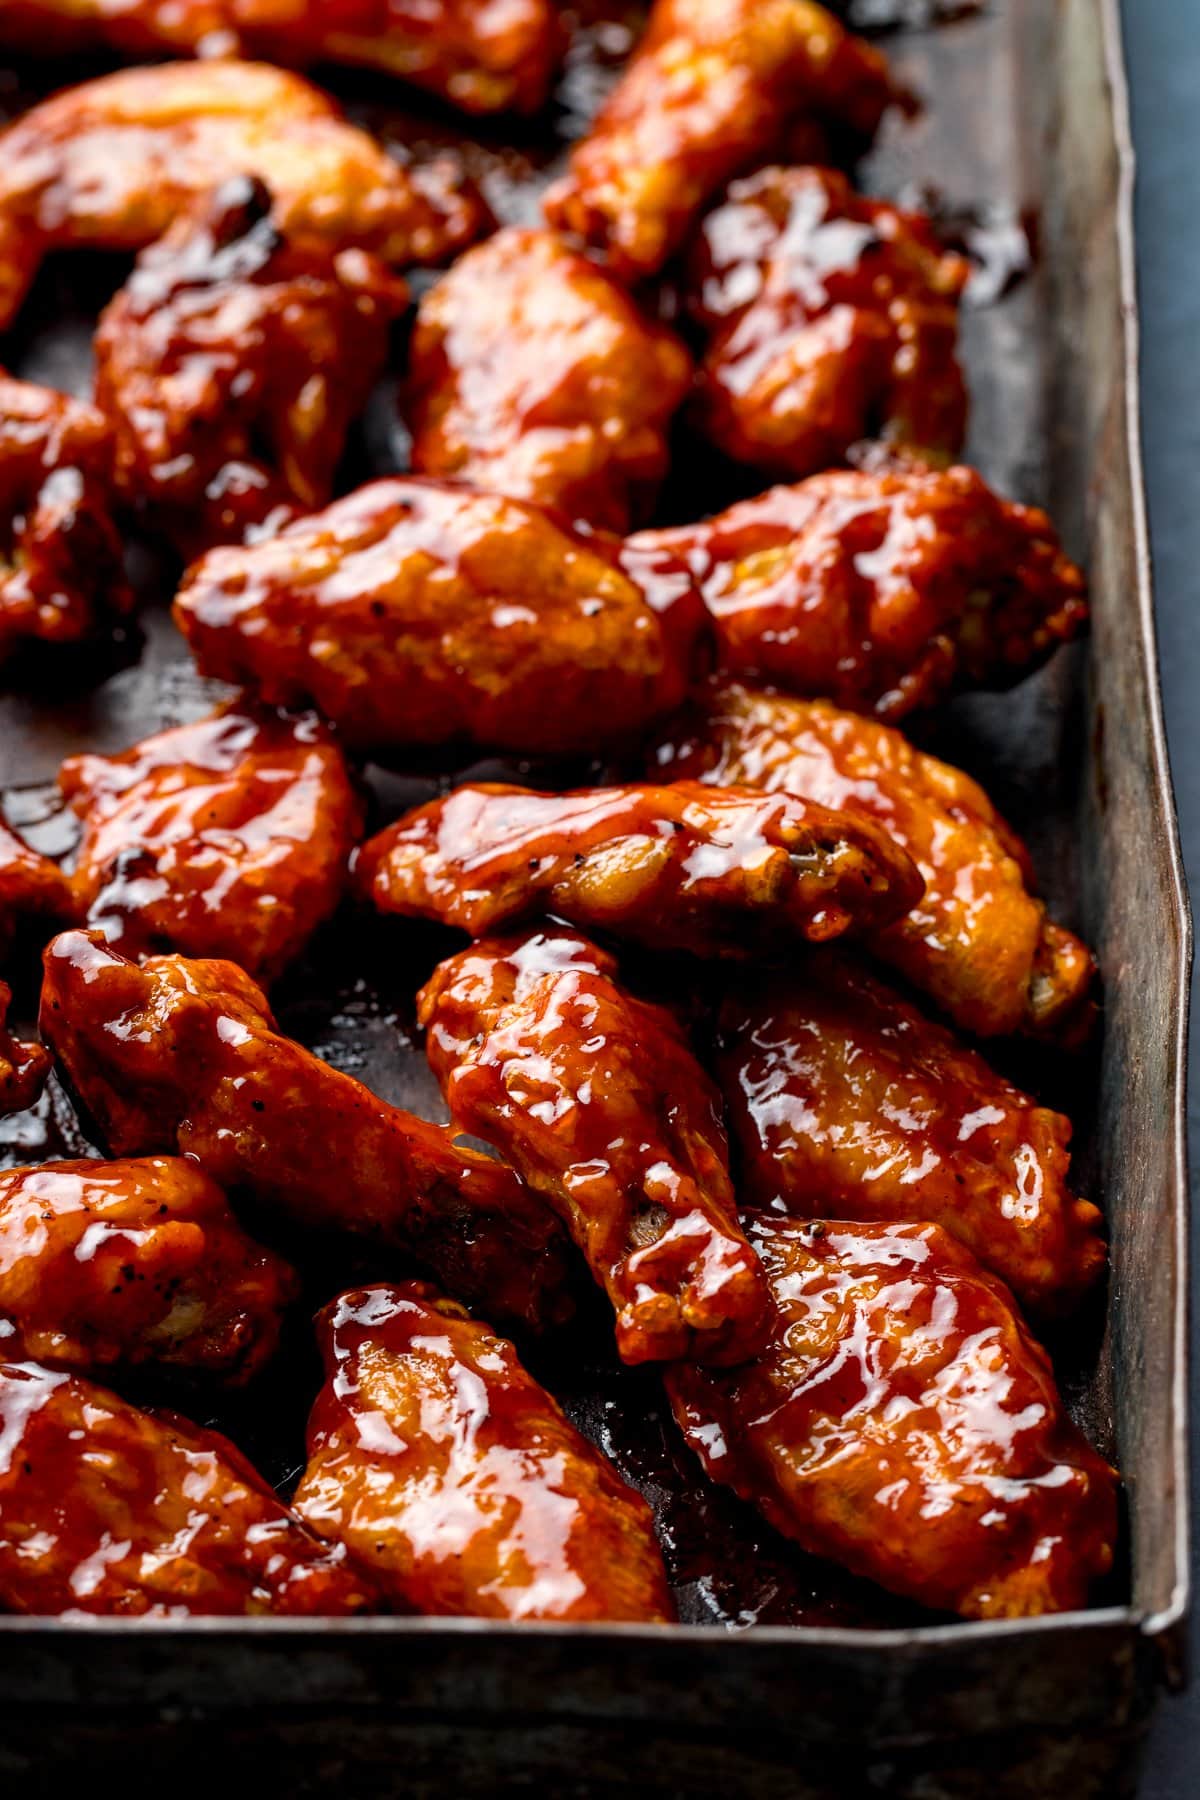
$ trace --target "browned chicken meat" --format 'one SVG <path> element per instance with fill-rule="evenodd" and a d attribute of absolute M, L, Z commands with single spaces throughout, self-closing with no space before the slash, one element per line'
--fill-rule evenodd
<path fill-rule="evenodd" d="M 467 481 L 477 487 L 558 508 L 570 518 L 615 531 L 627 530 L 635 515 L 644 516 L 668 467 L 667 425 L 691 385 L 689 354 L 669 330 L 642 317 L 633 301 L 609 275 L 547 231 L 509 229 L 465 254 L 420 302 L 412 341 L 409 382 L 415 472 Z"/>
<path fill-rule="evenodd" d="M 8 1028 L 8 1015 L 12 997 L 10 987 L 0 980 L 0 1118 L 25 1110 L 34 1104 L 41 1093 L 50 1072 L 51 1062 L 49 1054 L 41 1044 L 20 1039 Z"/>
<path fill-rule="evenodd" d="M 33 848 L 0 816 L 0 964 L 9 957 L 15 939 L 24 926 L 35 925 L 48 937 L 63 924 L 72 921 L 77 913 L 70 881 L 56 863 Z"/>
<path fill-rule="evenodd" d="M 496 1315 L 536 1323 L 564 1311 L 565 1243 L 555 1217 L 504 1164 L 457 1146 L 449 1132 L 384 1102 L 358 1082 L 279 1033 L 264 994 L 233 963 L 162 956 L 138 966 L 111 949 L 97 931 L 63 933 L 47 948 L 41 1030 L 112 1155 L 178 1153 L 195 1162 L 226 1189 L 243 1188 L 287 1220 L 321 1230 L 351 1232 L 414 1254 L 433 1269 L 452 1292 L 486 1303 Z"/>
<path fill-rule="evenodd" d="M 709 1474 L 758 1506 L 775 1527 L 804 1546 L 931 1608 L 985 1618 L 1032 1616 L 1077 1608 L 1112 1563 L 1117 1524 L 1115 1475 L 1069 1422 L 1048 1359 L 1026 1331 L 1005 1288 L 935 1224 L 808 1223 L 764 1218 L 751 1222 L 750 1237 L 767 1271 L 775 1299 L 773 1337 L 757 1359 L 731 1371 L 676 1365 L 666 1375 L 676 1418 Z"/>
<path fill-rule="evenodd" d="M 387 357 L 390 325 L 406 305 L 407 287 L 376 257 L 356 248 L 338 249 L 318 239 L 285 236 L 271 217 L 272 199 L 263 184 L 242 176 L 222 186 L 198 219 L 187 214 L 140 257 L 134 274 L 102 314 L 96 336 L 96 403 L 114 426 L 119 494 L 189 555 L 328 502 L 349 426 L 362 410 Z"/>
<path fill-rule="evenodd" d="M 343 1544 L 381 1591 L 406 1611 L 517 1620 L 668 1620 L 674 1612 L 649 1508 L 566 1418 L 557 1403 L 523 1368 L 512 1345 L 424 1284 L 411 1281 L 400 1286 L 377 1285 L 341 1295 L 319 1318 L 327 1377 L 310 1418 L 308 1463 L 295 1497 L 296 1512 L 320 1536 Z"/>
<path fill-rule="evenodd" d="M 719 1094 L 696 1060 L 674 1016 L 635 998 L 618 984 L 614 959 L 563 927 L 518 937 L 485 941 L 440 964 L 419 998 L 419 1019 L 427 1028 L 427 1051 L 457 1125 L 498 1146 L 530 1184 L 559 1209 L 616 1313 L 617 1348 L 628 1363 L 692 1356 L 704 1361 L 736 1362 L 755 1351 L 765 1331 L 767 1298 L 762 1274 L 737 1222 Z"/>

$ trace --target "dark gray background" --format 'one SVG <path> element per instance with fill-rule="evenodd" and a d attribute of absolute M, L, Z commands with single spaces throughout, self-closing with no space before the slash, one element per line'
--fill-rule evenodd
<path fill-rule="evenodd" d="M 1124 0 L 1123 11 L 1138 163 L 1137 218 L 1142 334 L 1143 433 L 1157 592 L 1161 673 L 1184 855 L 1194 900 L 1200 912 L 1200 229 L 1200 0 Z M 1153 1732 L 1143 1800 L 1196 1800 L 1200 1792 L 1200 1623 L 1193 1614 L 1192 1657 L 1195 1680 L 1191 1693 L 1164 1706 Z M 1189 1111 L 1195 1239 L 1200 1233 L 1200 1058 L 1193 1055 Z M 1200 1358 L 1193 1349 L 1193 1419 L 1200 1425 Z M 1193 992 L 1194 1049 L 1200 1053 L 1200 1018 Z M 1200 1589 L 1200 1566 L 1193 1552 L 1193 1589 Z"/>

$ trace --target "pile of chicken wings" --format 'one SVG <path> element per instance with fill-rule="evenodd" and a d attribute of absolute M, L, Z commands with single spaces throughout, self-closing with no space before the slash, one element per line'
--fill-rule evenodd
<path fill-rule="evenodd" d="M 127 532 L 159 539 L 182 560 L 173 615 L 200 672 L 236 690 L 210 715 L 60 769 L 80 840 L 62 867 L 0 825 L 0 950 L 13 977 L 43 953 L 39 1034 L 9 1028 L 10 989 L 0 983 L 0 1110 L 29 1108 L 53 1068 L 106 1156 L 0 1172 L 0 1606 L 34 1614 L 469 1614 L 501 1619 L 670 1621 L 675 1602 L 650 1508 L 525 1366 L 597 1287 L 618 1357 L 654 1367 L 695 1464 L 798 1545 L 935 1612 L 1001 1618 L 1079 1607 L 1115 1556 L 1117 1475 L 1071 1423 L 1037 1334 L 1087 1301 L 1106 1269 L 1101 1213 L 1072 1184 L 1069 1122 L 1002 1074 L 1013 1038 L 1076 1050 L 1096 1018 L 1093 957 L 1041 902 L 1027 850 L 976 780 L 916 746 L 904 724 L 962 689 L 1008 687 L 1082 629 L 1085 585 L 1047 518 L 958 463 L 968 408 L 956 332 L 969 267 L 919 214 L 856 192 L 845 158 L 912 102 L 878 52 L 809 0 L 656 0 L 627 65 L 545 195 L 542 222 L 500 228 L 454 158 L 397 160 L 298 70 L 329 61 L 374 67 L 472 114 L 538 113 L 569 48 L 565 16 L 541 0 L 11 0 L 0 12 L 0 45 L 113 52 L 130 64 L 34 104 L 0 134 L 0 331 L 15 321 L 48 254 L 102 248 L 136 259 L 96 326 L 89 401 L 0 377 L 0 658 L 102 639 L 135 606 L 123 559 Z M 269 995 L 318 930 L 354 933 L 366 914 L 386 938 L 438 941 L 416 1008 L 448 1126 L 391 1104 L 281 1031 Z M 131 1370 L 162 1369 L 186 1414 L 277 1360 L 301 1287 L 283 1244 L 350 1236 L 376 1277 L 325 1300 L 304 1472 L 287 1504 L 224 1436 L 124 1395 Z M 444 780 L 435 799 L 389 820 L 368 804 L 365 763 L 537 757 L 543 781 Z M 398 342 L 411 467 L 347 492 L 341 453 Z M 680 451 L 738 473 L 716 516 L 656 524 L 655 498 Z"/>

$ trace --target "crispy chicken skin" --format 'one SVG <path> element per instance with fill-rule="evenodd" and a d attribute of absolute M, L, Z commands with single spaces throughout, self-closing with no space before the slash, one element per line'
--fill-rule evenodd
<path fill-rule="evenodd" d="M 25 639 L 36 639 L 56 644 L 77 641 L 89 635 L 103 619 L 126 613 L 133 602 L 123 568 L 121 541 L 112 518 L 114 443 L 106 420 L 94 407 L 52 390 L 0 374 L 0 632 L 0 663 Z M 5 280 L 0 256 L 0 289 Z"/>
<path fill-rule="evenodd" d="M 546 98 L 566 41 L 552 0 L 5 0 L 0 15 L 0 43 L 30 54 L 105 46 L 131 57 L 160 53 L 237 55 L 302 66 L 321 61 L 376 68 L 435 92 L 469 113 L 537 110 Z"/>
<path fill-rule="evenodd" d="M 667 1621 L 675 1615 L 649 1508 L 565 1417 L 557 1403 L 523 1368 L 512 1345 L 422 1282 L 376 1285 L 341 1295 L 318 1320 L 327 1377 L 310 1418 L 308 1464 L 295 1497 L 296 1512 L 320 1536 L 343 1544 L 382 1592 L 403 1610 L 515 1620 Z"/>
<path fill-rule="evenodd" d="M 954 686 L 1007 686 L 1080 630 L 1086 615 L 1083 574 L 1065 555 L 1045 513 L 1000 499 L 975 471 L 961 465 L 943 470 L 909 464 L 872 470 L 831 471 L 734 505 L 704 523 L 639 533 L 625 542 L 625 564 L 635 579 L 652 586 L 657 563 L 675 580 L 681 559 L 692 568 L 714 622 L 721 668 L 733 673 L 757 675 L 799 694 L 818 695 L 889 721 L 941 700 Z"/>
<path fill-rule="evenodd" d="M 751 1356 L 766 1330 L 766 1283 L 736 1219 L 720 1096 L 696 1060 L 672 1014 L 631 997 L 617 982 L 615 960 L 568 929 L 553 927 L 529 935 L 483 941 L 440 964 L 418 998 L 419 1021 L 427 1027 L 427 1052 L 457 1125 L 495 1144 L 529 1182 L 558 1209 L 616 1311 L 617 1350 L 629 1363 L 685 1357 L 724 1363 Z"/>
<path fill-rule="evenodd" d="M 706 338 L 696 413 L 707 436 L 728 455 L 782 477 L 802 478 L 839 462 L 854 442 L 870 438 L 952 453 L 962 447 L 968 396 L 956 354 L 957 306 L 970 270 L 965 258 L 942 251 L 927 217 L 857 195 L 844 175 L 828 168 L 774 166 L 733 183 L 701 225 L 688 262 L 688 310 Z"/>
<path fill-rule="evenodd" d="M 901 100 L 880 54 L 849 33 L 823 8 L 804 0 L 655 0 L 643 40 L 585 138 L 574 148 L 566 174 L 548 193 L 544 208 L 551 224 L 602 250 L 616 273 L 629 280 L 654 273 L 679 246 L 707 201 L 731 178 L 773 152 L 797 118 L 827 122 L 858 137 L 872 136 L 889 104 Z"/>
<path fill-rule="evenodd" d="M 313 714 L 291 717 L 236 703 L 214 715 L 146 739 L 117 756 L 85 754 L 67 759 L 59 773 L 60 789 L 84 822 L 73 882 L 80 912 L 126 955 L 166 949 L 235 961 L 261 981 L 276 978 L 335 908 L 345 884 L 349 856 L 361 829 L 361 809 L 341 751 Z"/>
<path fill-rule="evenodd" d="M 738 1189 L 741 1204 L 763 1211 L 783 1209 L 797 1217 L 889 1222 L 919 1217 L 939 1224 L 1008 1285 L 1025 1308 L 1043 1315 L 1067 1312 L 1102 1274 L 1105 1262 L 1099 1210 L 1068 1190 L 1071 1121 L 1039 1104 L 994 1072 L 980 1055 L 845 957 L 811 956 L 791 979 L 730 990 L 721 1013 L 718 1070 L 740 1155 Z"/>
<path fill-rule="evenodd" d="M 42 1032 L 112 1155 L 123 1156 L 165 1152 L 188 1156 L 225 1188 L 244 1188 L 287 1220 L 319 1230 L 352 1232 L 409 1252 L 428 1264 L 449 1289 L 503 1317 L 537 1324 L 564 1311 L 565 1240 L 553 1215 L 504 1164 L 456 1146 L 451 1133 L 384 1102 L 359 1083 L 278 1032 L 262 990 L 234 963 L 163 956 L 136 965 L 109 948 L 98 931 L 60 934 L 47 949 L 41 1012 Z"/>
<path fill-rule="evenodd" d="M 1080 1436 L 1064 1412 L 1047 1355 L 1026 1332 L 1006 1289 L 934 1223 L 821 1224 L 761 1218 L 750 1223 L 750 1237 L 768 1272 L 776 1303 L 772 1340 L 756 1360 L 729 1372 L 677 1364 L 665 1374 L 676 1418 L 709 1474 L 757 1505 L 774 1526 L 806 1547 L 931 1608 L 984 1618 L 1033 1616 L 1083 1606 L 1090 1583 L 1111 1568 L 1117 1521 L 1115 1474 Z"/>
<path fill-rule="evenodd" d="M 30 846 L 0 815 L 0 963 L 8 958 L 18 932 L 28 923 L 40 924 L 46 937 L 76 917 L 76 906 L 70 881 L 54 862 Z"/>
<path fill-rule="evenodd" d="M 671 331 L 642 317 L 632 299 L 609 275 L 547 231 L 505 229 L 461 257 L 420 303 L 412 340 L 409 380 L 413 470 L 561 509 L 568 517 L 614 531 L 627 531 L 635 515 L 643 517 L 668 466 L 667 425 L 691 386 L 691 358 Z"/>
<path fill-rule="evenodd" d="M 1092 1017 L 1093 958 L 1078 938 L 1046 918 L 1044 905 L 1031 891 L 1033 873 L 1027 849 L 978 784 L 960 770 L 914 748 L 896 729 L 820 701 L 806 702 L 720 680 L 701 689 L 694 709 L 671 726 L 647 761 L 651 775 L 793 793 L 823 805 L 877 821 L 916 863 L 926 887 L 906 917 L 870 935 L 870 949 L 930 997 L 961 1028 L 981 1037 L 1022 1033 L 1067 1044 L 1084 1035 Z"/>
<path fill-rule="evenodd" d="M 578 537 L 555 515 L 521 502 L 417 478 L 378 480 L 256 546 L 213 550 L 192 567 L 176 599 L 175 616 L 204 674 L 254 686 L 273 704 L 313 703 L 357 747 L 439 746 L 462 741 L 524 753 L 592 751 L 621 743 L 682 700 L 696 642 L 705 629 L 704 610 L 686 584 L 655 582 L 665 597 L 660 611 L 618 564 L 613 542 Z"/>
<path fill-rule="evenodd" d="M 0 1171 L 0 1348 L 7 1360 L 34 1359 L 44 1365 L 87 1371 L 108 1365 L 150 1363 L 235 1383 L 249 1378 L 274 1354 L 283 1311 L 298 1289 L 288 1264 L 246 1236 L 220 1188 L 194 1164 L 170 1156 L 108 1162 L 89 1159 Z"/>
<path fill-rule="evenodd" d="M 345 118 L 333 100 L 299 76 L 260 64 L 232 62 L 182 63 L 124 70 L 68 89 L 35 106 L 0 134 L 0 330 L 11 324 L 43 257 L 54 248 L 137 250 L 161 237 L 176 218 L 231 176 L 253 176 L 263 181 L 275 199 L 274 218 L 282 232 L 320 239 L 335 249 L 358 248 L 394 265 L 443 261 L 477 235 L 487 216 L 478 194 L 444 163 L 406 169 Z"/>
<path fill-rule="evenodd" d="M 284 235 L 270 217 L 272 201 L 263 184 L 240 176 L 222 186 L 199 219 L 187 214 L 140 256 L 135 273 L 102 314 L 95 339 L 96 401 L 115 429 L 117 486 L 126 503 L 138 507 L 189 556 L 219 542 L 241 541 L 251 529 L 328 503 L 348 428 L 363 408 L 388 355 L 390 324 L 406 306 L 407 288 L 375 255 Z"/>
<path fill-rule="evenodd" d="M 8 1028 L 7 1019 L 12 996 L 7 984 L 0 980 L 0 1118 L 21 1112 L 34 1104 L 41 1093 L 50 1072 L 51 1062 L 49 1054 L 41 1044 L 18 1039 Z"/>
<path fill-rule="evenodd" d="M 313 1538 L 227 1439 L 175 1416 L 146 1413 L 79 1376 L 12 1362 L 0 1365 L 0 1603 L 11 1612 L 49 1615 L 341 1615 L 365 1610 L 375 1598 L 340 1550 Z"/>
<path fill-rule="evenodd" d="M 898 917 L 920 896 L 920 877 L 883 831 L 796 799 L 686 782 L 661 787 L 615 786 L 555 795 L 487 783 L 465 786 L 412 812 L 368 841 L 355 857 L 355 883 L 381 912 L 431 918 L 479 936 L 546 914 L 655 948 L 740 958 L 791 949 L 802 940 L 821 942 Z"/>

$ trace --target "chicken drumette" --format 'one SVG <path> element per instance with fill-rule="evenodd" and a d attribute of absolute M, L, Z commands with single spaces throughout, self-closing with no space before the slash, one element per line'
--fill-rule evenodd
<path fill-rule="evenodd" d="M 799 478 L 838 463 L 855 441 L 868 438 L 952 453 L 961 447 L 966 422 L 967 392 L 956 354 L 957 306 L 970 270 L 965 258 L 942 251 L 927 218 L 856 194 L 843 174 L 819 167 L 767 168 L 733 184 L 701 226 L 688 266 L 688 308 L 707 338 L 700 374 L 697 416 L 707 436 L 729 455 L 778 475 Z"/>
<path fill-rule="evenodd" d="M 1005 1288 L 935 1224 L 811 1224 L 763 1218 L 750 1222 L 750 1238 L 768 1273 L 775 1300 L 771 1340 L 755 1361 L 727 1371 L 677 1364 L 665 1374 L 676 1418 L 709 1473 L 754 1503 L 785 1536 L 925 1605 L 974 1617 L 1032 1616 L 1083 1606 L 1090 1583 L 1111 1567 L 1117 1523 L 1115 1475 L 1072 1426 L 1057 1392 L 1049 1360 L 1024 1327 Z"/>
<path fill-rule="evenodd" d="M 672 332 L 642 317 L 633 301 L 609 275 L 548 232 L 512 229 L 499 233 L 461 258 L 420 303 L 412 340 L 409 383 L 415 472 L 467 481 L 477 487 L 558 508 L 570 518 L 615 531 L 627 530 L 635 514 L 643 516 L 668 465 L 666 426 L 690 387 L 691 359 Z"/>
<path fill-rule="evenodd" d="M 172 1415 L 149 1415 L 79 1376 L 45 1370 L 32 1363 L 0 1363 L 0 1602 L 6 1610 L 27 1614 L 206 1615 L 336 1615 L 360 1612 L 374 1602 L 368 1582 L 353 1570 L 343 1551 L 312 1536 L 226 1438 Z"/>
<path fill-rule="evenodd" d="M 560 1211 L 616 1311 L 617 1348 L 628 1363 L 691 1356 L 707 1361 L 734 1362 L 755 1351 L 766 1327 L 767 1294 L 761 1272 L 736 1219 L 720 1096 L 695 1059 L 675 1018 L 664 1009 L 633 998 L 618 984 L 614 959 L 563 927 L 518 937 L 485 941 L 440 964 L 419 998 L 419 1018 L 428 1029 L 427 1050 L 457 1125 L 495 1144 Z"/>
<path fill-rule="evenodd" d="M 382 1101 L 361 1084 L 278 1032 L 265 997 L 244 972 L 231 963 L 164 956 L 136 965 L 109 949 L 99 933 L 70 932 L 48 946 L 41 1012 L 42 1031 L 112 1155 L 176 1152 L 193 1160 L 225 1188 L 244 1188 L 286 1219 L 316 1229 L 353 1232 L 410 1252 L 429 1265 L 453 1292 L 486 1304 L 497 1315 L 537 1323 L 564 1310 L 565 1241 L 554 1215 L 501 1163 L 457 1146 L 449 1132 Z"/>
<path fill-rule="evenodd" d="M 220 1188 L 194 1164 L 170 1156 L 132 1160 L 58 1162 L 0 1172 L 0 1345 L 7 1360 L 30 1358 L 47 1365 L 86 1371 L 112 1364 L 152 1363 L 230 1381 L 248 1380 L 275 1351 L 284 1306 L 295 1296 L 297 1284 L 287 1264 L 244 1233 Z"/>
<path fill-rule="evenodd" d="M 870 936 L 870 949 L 932 998 L 961 1028 L 983 1037 L 1015 1033 L 1068 1042 L 1087 1032 L 1094 961 L 1078 938 L 1046 917 L 1044 904 L 1031 892 L 1033 873 L 1027 849 L 975 781 L 962 771 L 914 748 L 897 730 L 821 701 L 807 702 L 720 681 L 702 690 L 693 709 L 672 728 L 648 759 L 652 774 L 789 793 L 878 822 L 911 856 L 925 881 L 924 892 L 906 917 Z"/>
<path fill-rule="evenodd" d="M 0 980 L 0 1118 L 23 1111 L 33 1105 L 41 1093 L 50 1072 L 51 1062 L 49 1054 L 41 1044 L 19 1039 L 8 1028 L 7 1021 L 12 995 L 7 984 Z"/>
<path fill-rule="evenodd" d="M 318 1320 L 328 1377 L 310 1418 L 308 1464 L 294 1499 L 298 1515 L 325 1538 L 342 1543 L 382 1591 L 408 1611 L 519 1620 L 668 1620 L 674 1610 L 648 1507 L 565 1417 L 553 1398 L 523 1369 L 512 1345 L 420 1282 L 376 1286 L 341 1295 Z"/>
<path fill-rule="evenodd" d="M 657 578 L 651 598 L 618 566 L 616 541 L 578 537 L 551 513 L 521 502 L 419 478 L 376 481 L 257 546 L 213 550 L 191 569 L 176 600 L 175 616 L 205 674 L 254 686 L 274 704 L 314 703 L 357 746 L 444 745 L 459 740 L 521 752 L 593 750 L 626 740 L 683 697 L 695 642 L 704 629 L 704 609 L 686 585 Z"/>
<path fill-rule="evenodd" d="M 53 861 L 33 848 L 0 817 L 0 964 L 6 960 L 19 931 L 28 924 L 40 924 L 46 937 L 76 917 L 76 905 L 69 879 Z"/>
<path fill-rule="evenodd" d="M 406 305 L 407 289 L 376 257 L 357 249 L 337 249 L 317 239 L 285 236 L 271 217 L 271 196 L 262 184 L 242 176 L 223 185 L 200 217 L 185 216 L 140 256 L 135 273 L 103 313 L 95 338 L 97 404 L 111 422 L 116 438 L 116 480 L 120 494 L 191 556 L 215 543 L 241 540 L 250 529 L 327 504 L 349 426 L 361 411 L 387 356 L 390 324 Z"/>
<path fill-rule="evenodd" d="M 712 956 L 744 957 L 791 949 L 801 940 L 822 941 L 898 918 L 919 898 L 921 880 L 907 857 L 882 830 L 788 796 L 770 797 L 686 781 L 663 787 L 621 786 L 554 795 L 498 785 L 464 786 L 406 816 L 364 845 L 355 861 L 356 886 L 383 912 L 437 919 L 478 937 L 537 915 L 552 914 L 589 930 L 606 931 L 655 948 Z"/>
<path fill-rule="evenodd" d="M 642 41 L 586 137 L 573 149 L 567 174 L 546 195 L 549 222 L 601 249 L 616 273 L 630 279 L 654 273 L 681 243 L 708 199 L 732 177 L 768 156 L 796 125 L 827 124 L 857 137 L 871 137 L 889 105 L 903 98 L 892 84 L 884 59 L 810 0 L 656 0 Z"/>
<path fill-rule="evenodd" d="M 152 736 L 116 757 L 86 754 L 69 759 L 60 770 L 60 788 L 85 823 L 73 880 L 80 911 L 127 955 L 173 948 L 191 956 L 227 957 L 263 981 L 275 978 L 337 905 L 361 822 L 360 808 L 341 752 L 315 716 L 289 717 L 237 704 L 210 717 Z"/>
<path fill-rule="evenodd" d="M 956 685 L 1005 686 L 1078 632 L 1086 616 L 1083 575 L 1064 553 L 1044 512 L 1002 500 L 970 468 L 935 469 L 908 462 L 872 470 L 832 471 L 739 503 L 703 523 L 637 534 L 625 542 L 624 563 L 634 578 L 652 590 L 656 574 L 673 592 L 681 564 L 691 569 L 713 618 L 721 667 L 732 672 L 757 674 L 802 695 L 818 695 L 889 720 L 942 699 Z"/>

